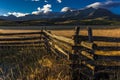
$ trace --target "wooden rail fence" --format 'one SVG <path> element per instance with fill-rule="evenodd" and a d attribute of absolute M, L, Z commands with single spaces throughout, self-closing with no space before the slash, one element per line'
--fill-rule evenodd
<path fill-rule="evenodd" d="M 38 47 L 40 46 L 39 43 L 44 43 L 44 45 L 45 49 L 49 52 L 54 52 L 56 56 L 62 57 L 70 60 L 72 62 L 68 65 L 70 65 L 72 74 L 72 80 L 120 80 L 120 56 L 104 55 L 97 54 L 97 51 L 99 54 L 99 51 L 112 51 L 113 47 L 101 47 L 94 43 L 94 41 L 113 42 L 120 42 L 120 38 L 103 37 L 93 36 L 92 33 L 92 29 L 90 28 L 88 28 L 88 36 L 84 36 L 80 34 L 80 27 L 76 27 L 75 32 L 75 36 L 74 34 L 73 39 L 71 39 L 61 36 L 57 36 L 51 33 L 50 31 L 46 30 L 42 30 L 39 32 L 35 32 L 17 33 L 0 33 L 0 36 L 6 36 L 6 38 L 0 38 L 0 46 L 1 48 L 12 47 L 24 47 L 29 46 L 34 47 L 32 46 Z M 114 50 L 119 52 L 120 51 L 120 47 L 119 46 L 114 49 Z"/>
<path fill-rule="evenodd" d="M 104 55 L 99 55 L 95 53 L 98 52 L 101 50 L 104 52 L 104 51 L 108 51 L 108 50 L 112 52 L 113 47 L 104 47 L 106 46 L 101 47 L 94 43 L 94 41 L 112 42 L 120 42 L 120 38 L 104 37 L 93 36 L 92 33 L 92 29 L 90 28 L 88 28 L 88 36 L 84 36 L 79 34 L 80 32 L 80 27 L 77 27 L 75 30 L 75 36 L 74 34 L 73 39 L 66 38 L 61 36 L 57 36 L 53 34 L 49 31 L 45 30 L 43 30 L 44 34 L 46 37 L 48 41 L 47 47 L 48 47 L 52 48 L 48 50 L 57 50 L 58 52 L 58 55 L 60 55 L 59 53 L 60 53 L 65 57 L 70 60 L 71 60 L 71 64 L 70 64 L 72 71 L 72 80 L 118 80 L 120 79 L 119 75 L 120 71 L 120 56 L 115 55 L 117 56 L 107 55 L 107 56 L 103 54 Z M 118 51 L 119 54 L 120 47 L 118 45 L 114 50 Z M 49 43 L 49 47 L 48 45 Z"/>
<path fill-rule="evenodd" d="M 45 42 L 39 39 L 41 39 L 41 35 L 44 34 L 40 31 L 41 32 L 29 32 L 15 33 L 0 33 L 0 48 L 13 47 L 28 47 L 26 46 L 30 47 L 31 45 L 31 47 L 35 46 L 39 46 L 40 43 L 44 43 Z"/>

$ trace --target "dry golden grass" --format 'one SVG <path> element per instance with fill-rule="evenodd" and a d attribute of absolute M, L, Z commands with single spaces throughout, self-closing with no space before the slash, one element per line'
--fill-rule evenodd
<path fill-rule="evenodd" d="M 120 37 L 120 29 L 94 29 L 93 32 L 93 36 L 100 36 L 113 37 Z M 52 30 L 52 33 L 60 36 L 71 37 L 72 37 L 73 34 L 74 36 L 75 30 Z M 84 29 L 80 31 L 80 34 L 83 35 L 88 35 L 88 33 L 86 29 L 84 31 Z"/>
<path fill-rule="evenodd" d="M 114 37 L 120 37 L 120 28 L 118 29 L 93 29 L 93 36 L 101 36 Z M 75 30 L 51 30 L 53 34 L 60 35 L 58 36 L 72 37 L 73 34 L 74 36 Z M 41 30 L 8 30 L 0 29 L 0 33 L 14 33 L 27 32 L 35 32 L 36 31 L 37 32 Z M 88 34 L 86 29 L 82 29 L 80 32 L 81 35 L 87 35 Z"/>
<path fill-rule="evenodd" d="M 5 77 L 5 80 L 20 80 L 18 79 L 23 80 L 59 80 L 57 79 L 64 80 L 70 80 L 69 69 L 70 68 L 67 62 L 68 62 L 67 60 L 56 57 L 52 52 L 52 56 L 51 53 L 47 53 L 45 49 L 43 47 L 35 48 L 37 47 L 28 48 L 30 47 L 23 48 L 17 49 L 19 48 L 11 48 L 13 47 L 4 49 L 0 49 L 1 53 L 0 54 L 2 56 L 0 60 L 0 63 L 3 64 L 4 64 L 4 66 L 0 66 L 0 78 L 4 79 Z"/>

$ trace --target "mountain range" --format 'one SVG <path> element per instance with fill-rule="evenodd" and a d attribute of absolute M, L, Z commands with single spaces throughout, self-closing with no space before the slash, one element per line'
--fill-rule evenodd
<path fill-rule="evenodd" d="M 70 21 L 87 20 L 103 20 L 116 21 L 120 21 L 120 15 L 115 14 L 108 10 L 103 8 L 99 8 L 97 9 L 90 7 L 91 8 L 86 8 L 79 10 L 68 10 L 64 12 L 52 12 L 44 13 L 42 12 L 36 15 L 34 14 L 29 14 L 25 16 L 19 17 L 13 16 L 15 15 L 4 16 L 0 16 L 0 20 L 4 20 L 15 21 L 32 21 L 37 20 L 42 21 L 46 21 L 46 22 L 50 21 L 59 23 L 60 22 Z"/>

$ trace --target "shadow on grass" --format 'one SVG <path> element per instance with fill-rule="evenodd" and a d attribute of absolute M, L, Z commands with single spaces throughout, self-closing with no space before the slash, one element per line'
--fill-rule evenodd
<path fill-rule="evenodd" d="M 110 42 L 120 42 L 120 38 L 113 37 L 109 37 L 97 36 L 93 36 L 93 41 L 97 41 Z M 84 41 L 88 41 L 88 36 L 84 36 L 80 35 L 79 38 L 80 40 Z"/>
<path fill-rule="evenodd" d="M 98 50 L 109 51 L 120 51 L 120 47 L 116 46 L 108 46 L 110 47 L 106 46 L 100 46 L 96 49 Z"/>

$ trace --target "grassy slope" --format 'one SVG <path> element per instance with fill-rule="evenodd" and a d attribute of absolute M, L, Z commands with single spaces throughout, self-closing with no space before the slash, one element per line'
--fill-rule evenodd
<path fill-rule="evenodd" d="M 0 26 L 4 26 L 2 25 L 7 26 L 32 26 L 37 25 L 35 26 L 44 25 L 77 25 L 75 24 L 80 25 L 119 25 L 120 23 L 119 21 L 113 20 L 98 19 L 88 19 L 84 20 L 64 20 L 60 21 L 56 20 L 58 21 L 54 20 L 37 20 L 23 21 L 6 21 L 0 20 Z"/>

